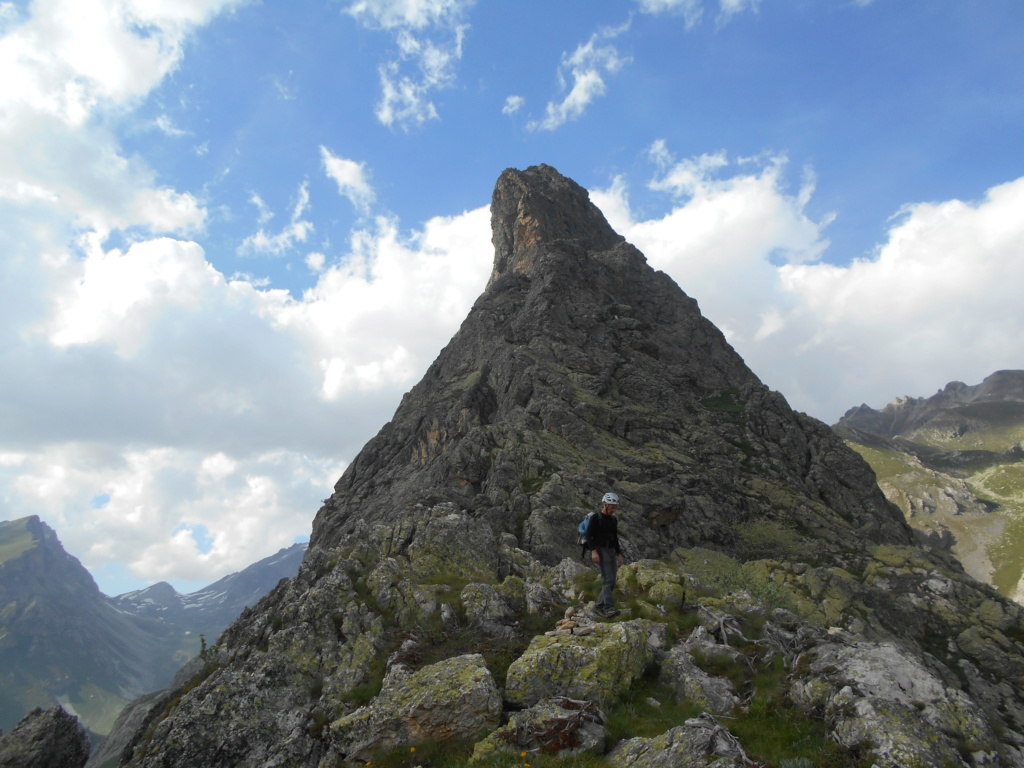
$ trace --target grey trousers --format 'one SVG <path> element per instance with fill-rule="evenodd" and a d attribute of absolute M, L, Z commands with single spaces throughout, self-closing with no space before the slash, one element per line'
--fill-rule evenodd
<path fill-rule="evenodd" d="M 597 549 L 600 559 L 599 567 L 602 575 L 602 586 L 594 608 L 608 610 L 614 609 L 614 590 L 616 583 L 618 566 L 617 555 L 614 548 L 602 548 Z"/>

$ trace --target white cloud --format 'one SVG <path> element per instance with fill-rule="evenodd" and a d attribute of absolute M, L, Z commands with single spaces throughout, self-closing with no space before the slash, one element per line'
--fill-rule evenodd
<path fill-rule="evenodd" d="M 254 192 L 250 196 L 249 202 L 256 207 L 259 213 L 258 219 L 258 223 L 262 225 L 266 223 L 273 218 L 274 214 L 265 203 L 260 195 Z"/>
<path fill-rule="evenodd" d="M 318 273 L 323 271 L 326 262 L 326 258 L 325 254 L 318 252 L 312 252 L 306 256 L 304 261 L 311 272 Z"/>
<path fill-rule="evenodd" d="M 734 15 L 746 10 L 757 11 L 761 0 L 720 0 L 720 20 L 726 21 Z"/>
<path fill-rule="evenodd" d="M 245 255 L 261 254 L 279 256 L 288 252 L 298 244 L 306 241 L 313 230 L 313 223 L 303 218 L 309 204 L 308 182 L 304 182 L 298 190 L 297 199 L 288 224 L 277 234 L 269 234 L 261 227 L 256 233 L 245 238 L 238 249 L 239 253 Z M 260 223 L 267 222 L 272 215 L 258 195 L 253 194 L 249 200 L 260 210 Z"/>
<path fill-rule="evenodd" d="M 59 531 L 63 544 L 91 569 L 100 569 L 105 563 L 126 563 L 136 578 L 152 581 L 168 579 L 206 583 L 255 562 L 309 533 L 311 510 L 315 509 L 345 465 L 290 452 L 271 452 L 241 459 L 221 453 L 204 456 L 189 449 L 161 448 L 112 452 L 94 444 L 69 443 L 32 453 L 5 486 L 14 505 L 13 514 L 31 509 Z M 207 530 L 213 545 L 206 547 L 196 540 L 195 531 Z M 8 474 L 0 467 L 0 479 Z"/>
<path fill-rule="evenodd" d="M 210 582 L 308 534 L 311 517 L 350 457 L 375 433 L 457 328 L 488 278 L 492 257 L 487 207 L 428 222 L 421 232 L 402 237 L 395 222 L 381 218 L 353 237 L 349 254 L 321 272 L 317 284 L 300 299 L 218 273 L 195 242 L 165 238 L 141 241 L 124 251 L 103 248 L 102 236 L 86 238 L 81 259 L 31 240 L 25 232 L 0 232 L 0 242 L 16 236 L 23 250 L 0 262 L 0 344 L 5 350 L 5 376 L 0 379 L 0 492 L 8 516 L 39 514 L 59 531 L 66 547 L 100 575 L 112 563 L 127 562 L 138 578 Z M 301 216 L 309 202 L 301 193 L 291 216 Z"/>
<path fill-rule="evenodd" d="M 703 14 L 703 0 L 637 0 L 640 10 L 645 13 L 656 14 L 667 13 L 683 15 L 688 29 L 693 28 L 700 20 Z"/>
<path fill-rule="evenodd" d="M 831 422 L 862 400 L 878 408 L 899 394 L 926 395 L 954 379 L 976 384 L 995 369 L 1024 367 L 1024 319 L 1019 310 L 1019 287 L 1024 279 L 1024 220 L 1018 215 L 1024 204 L 1024 178 L 995 187 L 979 202 L 951 201 L 908 206 L 898 217 L 877 252 L 843 267 L 819 261 L 829 245 L 824 233 L 831 217 L 814 222 L 805 209 L 813 193 L 813 176 L 807 173 L 797 191 L 789 191 L 784 180 L 784 158 L 730 162 L 723 152 L 674 162 L 663 144 L 655 144 L 651 155 L 660 163 L 650 188 L 670 194 L 676 203 L 662 218 L 642 221 L 633 217 L 624 180 L 616 179 L 609 189 L 591 194 L 612 224 L 645 254 L 653 267 L 667 271 L 688 294 L 699 300 L 702 312 L 724 332 L 750 366 L 768 385 L 783 392 L 794 406 Z"/>
<path fill-rule="evenodd" d="M 692 29 L 703 19 L 705 8 L 705 0 L 637 0 L 637 4 L 642 13 L 657 14 L 676 14 L 683 15 L 687 29 Z M 718 23 L 722 24 L 727 22 L 735 15 L 746 10 L 757 12 L 761 0 L 718 0 L 719 11 L 717 17 Z M 872 0 L 857 0 L 858 4 L 865 4 Z"/>
<path fill-rule="evenodd" d="M 359 212 L 366 213 L 375 199 L 375 193 L 368 181 L 365 164 L 337 156 L 325 147 L 321 145 L 320 152 L 323 166 L 326 173 L 336 184 L 341 195 L 347 198 Z"/>
<path fill-rule="evenodd" d="M 121 354 L 131 355 L 140 347 L 155 316 L 173 307 L 193 312 L 209 294 L 223 283 L 223 278 L 205 262 L 201 248 L 194 243 L 163 238 L 133 245 L 126 253 L 116 250 L 105 252 L 96 244 L 86 245 L 89 255 L 85 260 L 68 260 L 59 265 L 66 279 L 74 274 L 77 278 L 67 282 L 58 300 L 58 310 L 51 319 L 48 333 L 51 344 L 63 348 L 101 341 L 112 344 Z"/>
<path fill-rule="evenodd" d="M 390 127 L 396 125 L 405 129 L 440 117 L 431 96 L 434 92 L 451 86 L 455 80 L 456 67 L 462 56 L 462 45 L 468 27 L 462 20 L 472 0 L 361 0 L 350 5 L 344 10 L 368 28 L 384 30 L 393 34 L 398 49 L 396 55 L 379 67 L 382 95 L 374 112 L 381 123 Z"/>
<path fill-rule="evenodd" d="M 203 225 L 205 214 L 195 197 L 158 185 L 152 171 L 137 157 L 124 157 L 108 121 L 94 119 L 97 115 L 118 116 L 124 107 L 142 98 L 179 64 L 186 35 L 217 13 L 238 4 L 232 0 L 213 0 L 168 4 L 139 0 L 111 3 L 100 0 L 49 0 L 32 4 L 22 18 L 5 11 L 4 33 L 0 40 L 0 113 L 0 200 L 35 203 L 82 228 L 103 231 L 138 226 L 165 232 L 193 232 Z M 162 129 L 175 131 L 168 121 Z"/>
<path fill-rule="evenodd" d="M 458 326 L 486 281 L 493 258 L 487 207 L 455 217 L 430 219 L 422 232 L 406 242 L 400 238 L 395 223 L 385 218 L 377 218 L 374 229 L 354 233 L 349 254 L 342 262 L 323 271 L 316 286 L 305 293 L 302 300 L 282 308 L 275 321 L 304 338 L 316 357 L 321 374 L 320 396 L 331 402 L 353 392 L 408 386 L 424 368 L 431 351 L 438 349 Z"/>
<path fill-rule="evenodd" d="M 502 110 L 502 114 L 507 115 L 513 114 L 519 111 L 525 103 L 525 99 L 521 96 L 515 95 L 510 95 L 506 100 Z"/>
<path fill-rule="evenodd" d="M 568 87 L 568 92 L 561 101 L 547 103 L 544 119 L 531 121 L 527 126 L 530 130 L 555 130 L 568 121 L 579 118 L 594 100 L 605 93 L 606 88 L 604 76 L 616 72 L 631 60 L 622 57 L 613 45 L 601 45 L 602 41 L 613 38 L 625 31 L 627 26 L 614 29 L 606 29 L 594 34 L 587 43 L 581 45 L 570 55 L 564 55 L 558 76 L 564 91 Z"/>
<path fill-rule="evenodd" d="M 175 138 L 190 135 L 187 131 L 177 128 L 170 117 L 166 115 L 160 115 L 154 122 L 155 127 L 163 133 L 170 137 Z"/>
<path fill-rule="evenodd" d="M 462 13 L 473 2 L 464 0 L 357 0 L 346 7 L 346 12 L 369 26 L 374 26 L 386 29 L 413 29 L 418 30 L 447 23 L 449 19 Z"/>

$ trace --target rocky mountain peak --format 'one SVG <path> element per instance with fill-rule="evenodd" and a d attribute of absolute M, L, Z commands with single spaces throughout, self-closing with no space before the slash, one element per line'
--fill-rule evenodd
<path fill-rule="evenodd" d="M 523 170 L 508 169 L 501 174 L 493 192 L 491 208 L 492 224 L 492 242 L 496 250 L 491 281 L 507 272 L 523 275 L 531 275 L 540 247 L 558 241 L 571 241 L 587 251 L 605 251 L 623 240 L 609 225 L 600 211 L 590 201 L 588 191 L 544 164 Z"/>
<path fill-rule="evenodd" d="M 496 185 L 492 212 L 495 274 L 461 327 L 382 430 L 356 457 L 315 519 L 308 560 L 324 556 L 361 524 L 397 524 L 414 505 L 450 502 L 521 540 L 519 545 L 552 564 L 574 551 L 573 521 L 612 488 L 624 498 L 623 511 L 636 552 L 654 555 L 699 542 L 736 547 L 738 529 L 767 516 L 787 526 L 811 512 L 813 505 L 796 501 L 786 510 L 770 507 L 749 490 L 752 482 L 778 485 L 841 507 L 827 525 L 843 520 L 837 546 L 858 548 L 868 541 L 910 541 L 909 528 L 870 483 L 869 468 L 822 424 L 793 412 L 779 395 L 768 391 L 691 299 L 666 274 L 652 270 L 641 253 L 612 230 L 582 188 L 547 165 L 503 172 Z M 845 472 L 861 478 L 861 483 L 838 479 Z"/>
<path fill-rule="evenodd" d="M 742 747 L 715 715 L 746 720 L 746 740 L 801 722 L 824 737 L 813 747 L 795 735 L 782 751 L 764 741 L 747 746 L 759 764 L 864 764 L 865 752 L 883 768 L 911 765 L 1024 765 L 1023 611 L 970 579 L 950 556 L 919 549 L 900 511 L 885 499 L 868 465 L 824 424 L 792 410 L 781 395 L 766 388 L 685 293 L 607 226 L 582 189 L 547 166 L 502 173 L 493 200 L 495 274 L 454 337 L 378 433 L 350 463 L 316 518 L 301 571 L 240 617 L 198 661 L 190 680 L 162 694 L 126 726 L 120 765 L 129 768 L 364 765 L 401 752 L 429 766 L 428 749 L 467 743 L 460 757 L 498 766 L 501 754 L 608 752 L 605 712 L 617 706 L 624 721 L 662 724 L 658 737 L 619 738 L 607 765 L 749 765 Z M 620 571 L 623 614 L 606 623 L 592 611 L 596 571 L 581 562 L 575 527 L 609 489 L 619 494 L 619 532 L 628 566 Z M 700 707 L 698 719 L 659 702 Z M 657 704 L 625 714 L 626 699 Z"/>

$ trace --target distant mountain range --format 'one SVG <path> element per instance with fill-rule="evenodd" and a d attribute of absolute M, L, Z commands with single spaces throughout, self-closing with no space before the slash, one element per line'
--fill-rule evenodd
<path fill-rule="evenodd" d="M 222 630 L 248 606 L 252 606 L 282 579 L 295 575 L 307 545 L 299 543 L 194 593 L 182 595 L 165 582 L 115 597 L 105 596 L 82 564 L 64 550 L 55 532 L 35 515 L 17 520 L 0 522 L 0 727 L 6 732 L 36 705 L 47 709 L 57 703 L 79 718 L 94 738 L 105 736 L 123 707 L 136 696 L 166 686 L 177 670 L 200 650 L 202 635 L 212 644 Z"/>
<path fill-rule="evenodd" d="M 971 575 L 992 584 L 1004 594 L 1021 602 L 1024 598 L 1024 427 L 1024 370 L 1002 370 L 992 374 L 977 386 L 953 381 L 930 397 L 900 397 L 878 411 L 863 404 L 848 411 L 833 428 L 870 463 L 886 496 L 902 509 L 913 527 L 929 537 L 931 544 L 950 547 Z"/>

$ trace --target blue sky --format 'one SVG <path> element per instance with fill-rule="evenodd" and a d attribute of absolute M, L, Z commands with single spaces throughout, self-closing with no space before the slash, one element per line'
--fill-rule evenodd
<path fill-rule="evenodd" d="M 299 0 L 288 4 L 239 0 L 0 0 L 0 518 L 40 514 L 111 595 L 160 579 L 193 590 L 308 535 L 314 513 L 347 463 L 384 422 L 454 332 L 486 281 L 492 260 L 487 205 L 501 170 L 546 162 L 588 188 L 613 225 L 694 298 L 763 380 L 799 408 L 830 423 L 861 401 L 878 408 L 899 395 L 927 396 L 952 379 L 974 384 L 996 369 L 1024 367 L 1019 287 L 1024 279 L 1024 5 L 1014 0 L 634 0 L 515 4 L 458 0 Z"/>

